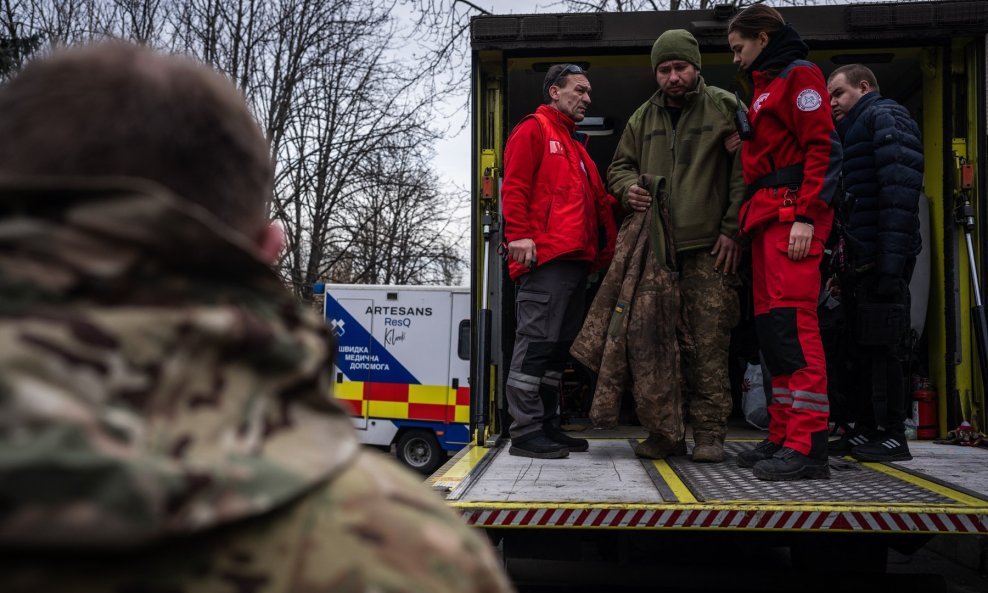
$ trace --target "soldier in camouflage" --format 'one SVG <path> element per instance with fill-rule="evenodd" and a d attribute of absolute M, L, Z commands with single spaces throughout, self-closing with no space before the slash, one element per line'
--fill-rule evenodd
<path fill-rule="evenodd" d="M 392 461 L 360 449 L 346 413 L 331 396 L 332 345 L 322 321 L 288 295 L 269 266 L 281 249 L 281 232 L 266 223 L 273 173 L 266 141 L 233 86 L 207 68 L 133 46 L 114 44 L 67 50 L 31 64 L 0 93 L 0 303 L 0 592 L 254 592 L 329 591 L 499 592 L 511 590 L 489 546 L 431 492 Z"/>
<path fill-rule="evenodd" d="M 684 398 L 687 402 L 694 438 L 693 461 L 720 462 L 725 458 L 723 446 L 731 404 L 728 364 L 730 333 L 740 317 L 737 272 L 741 249 L 735 238 L 738 228 L 738 212 L 745 193 L 739 156 L 730 152 L 727 141 L 736 132 L 732 120 L 738 101 L 728 92 L 706 84 L 700 72 L 701 58 L 697 41 L 687 30 L 666 30 L 654 43 L 650 63 L 659 89 L 630 116 L 607 174 L 608 190 L 633 211 L 644 211 L 654 199 L 650 191 L 637 183 L 641 174 L 664 176 L 668 183 L 670 221 L 678 266 L 682 308 L 696 352 L 683 351 Z M 669 447 L 663 439 L 653 438 L 649 448 L 658 454 Z M 681 451 L 685 445 L 681 443 L 674 448 Z"/>

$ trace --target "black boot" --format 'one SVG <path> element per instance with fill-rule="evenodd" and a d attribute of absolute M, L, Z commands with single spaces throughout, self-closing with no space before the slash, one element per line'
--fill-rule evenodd
<path fill-rule="evenodd" d="M 586 452 L 589 448 L 589 442 L 585 439 L 571 437 L 563 432 L 560 427 L 561 419 L 558 412 L 560 399 L 558 388 L 543 384 L 540 388 L 540 395 L 543 405 L 543 418 L 542 429 L 547 439 L 566 446 L 572 452 Z"/>
<path fill-rule="evenodd" d="M 820 460 L 809 457 L 787 447 L 784 447 L 770 459 L 760 461 L 754 465 L 753 472 L 756 478 L 771 481 L 790 481 L 804 478 L 811 479 L 830 479 L 829 466 L 827 460 Z"/>
<path fill-rule="evenodd" d="M 759 443 L 752 449 L 744 451 L 738 454 L 737 459 L 737 466 L 743 468 L 752 468 L 757 462 L 769 459 L 775 454 L 782 449 L 782 446 L 766 439 Z"/>
<path fill-rule="evenodd" d="M 822 430 L 811 435 L 811 450 L 807 456 L 788 447 L 784 447 L 771 458 L 756 463 L 753 469 L 754 476 L 762 480 L 777 481 L 788 481 L 802 479 L 830 479 L 830 471 L 827 453 L 827 430 Z"/>
<path fill-rule="evenodd" d="M 551 423 L 543 423 L 543 431 L 546 437 L 552 441 L 566 446 L 570 452 L 586 452 L 589 448 L 589 443 L 587 439 L 575 438 L 568 435 L 559 428 Z"/>
<path fill-rule="evenodd" d="M 509 450 L 510 455 L 544 459 L 558 459 L 568 457 L 569 450 L 566 446 L 551 440 L 541 431 L 536 431 L 516 438 L 512 438 Z"/>
<path fill-rule="evenodd" d="M 900 434 L 894 434 L 883 431 L 878 431 L 869 442 L 855 446 L 850 453 L 852 457 L 860 461 L 875 462 L 908 461 L 912 459 L 905 436 Z"/>

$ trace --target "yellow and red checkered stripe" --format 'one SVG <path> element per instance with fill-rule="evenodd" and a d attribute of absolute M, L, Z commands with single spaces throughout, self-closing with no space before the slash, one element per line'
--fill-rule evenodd
<path fill-rule="evenodd" d="M 455 389 L 446 385 L 431 385 L 360 382 L 335 383 L 335 395 L 349 410 L 352 416 L 416 420 L 453 423 L 469 423 L 470 387 L 459 387 Z"/>

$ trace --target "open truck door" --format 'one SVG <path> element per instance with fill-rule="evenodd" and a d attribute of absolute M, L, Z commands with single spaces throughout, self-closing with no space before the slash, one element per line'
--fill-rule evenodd
<path fill-rule="evenodd" d="M 985 450 L 916 442 L 913 461 L 886 465 L 834 459 L 832 480 L 805 485 L 760 482 L 734 464 L 733 456 L 755 444 L 763 435 L 747 433 L 729 435 L 727 462 L 720 464 L 693 464 L 686 457 L 655 461 L 635 459 L 630 446 L 643 434 L 593 432 L 590 452 L 545 462 L 510 457 L 502 446 L 506 430 L 504 385 L 514 332 L 513 287 L 499 255 L 501 217 L 499 195 L 505 141 L 512 127 L 538 105 L 542 79 L 551 63 L 576 63 L 586 70 L 595 87 L 587 131 L 593 133 L 588 150 L 603 174 L 630 114 L 656 90 L 649 68 L 650 47 L 662 30 L 686 28 L 698 39 L 703 55 L 703 76 L 708 84 L 744 93 L 726 45 L 726 28 L 734 7 L 711 10 L 475 17 L 471 22 L 473 147 L 471 295 L 473 311 L 471 442 L 451 465 L 434 476 L 434 484 L 472 524 L 483 527 L 510 546 L 539 540 L 548 534 L 614 530 L 665 535 L 686 532 L 775 534 L 798 550 L 820 544 L 820 534 L 847 536 L 855 541 L 914 548 L 934 533 L 988 534 L 988 481 L 984 476 Z M 985 429 L 985 388 L 974 338 L 972 275 L 984 289 L 983 269 L 977 268 L 986 245 L 986 47 L 988 0 L 829 6 L 785 7 L 782 11 L 812 49 L 809 57 L 827 74 L 840 65 L 861 62 L 875 70 L 884 94 L 907 107 L 922 129 L 926 162 L 925 185 L 929 214 L 924 256 L 929 264 L 914 285 L 917 294 L 928 295 L 928 306 L 919 312 L 916 372 L 923 372 L 938 393 L 936 434 L 942 438 L 963 419 Z M 970 244 L 958 222 L 958 206 L 969 200 L 969 214 Z"/>

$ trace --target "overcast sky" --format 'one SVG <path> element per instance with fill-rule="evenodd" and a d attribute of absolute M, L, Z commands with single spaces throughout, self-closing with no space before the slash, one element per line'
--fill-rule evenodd
<path fill-rule="evenodd" d="M 450 135 L 436 146 L 437 151 L 434 163 L 437 171 L 444 180 L 469 192 L 471 178 L 470 165 L 471 149 L 470 142 L 469 113 L 462 112 L 466 100 L 465 96 L 455 104 L 450 104 L 447 109 L 447 115 L 452 134 L 461 126 L 464 126 L 455 135 Z M 476 5 L 495 14 L 524 14 L 550 11 L 550 6 L 556 2 L 541 0 L 470 0 Z M 468 61 L 463 67 L 470 68 Z M 557 7 L 552 10 L 558 11 Z"/>

